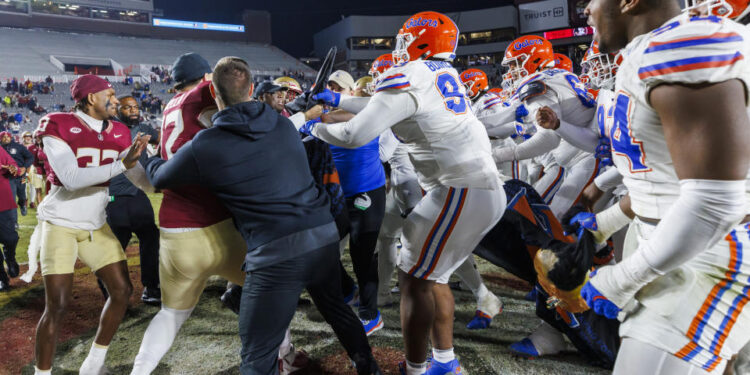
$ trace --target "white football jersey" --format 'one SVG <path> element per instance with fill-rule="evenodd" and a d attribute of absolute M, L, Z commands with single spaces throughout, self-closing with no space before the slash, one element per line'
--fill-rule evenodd
<path fill-rule="evenodd" d="M 661 83 L 680 83 L 689 84 L 721 82 L 733 79 L 741 79 L 746 88 L 750 87 L 750 33 L 746 27 L 733 21 L 712 17 L 700 17 L 690 18 L 685 14 L 672 19 L 653 32 L 636 37 L 623 49 L 624 59 L 616 77 L 614 109 L 609 129 L 613 152 L 613 162 L 624 178 L 624 183 L 630 193 L 633 211 L 639 216 L 658 219 L 664 216 L 679 195 L 680 186 L 665 139 L 660 119 L 657 113 L 648 102 L 649 90 Z"/>
<path fill-rule="evenodd" d="M 503 185 L 492 157 L 488 135 L 483 125 L 473 114 L 470 103 L 456 71 L 449 62 L 416 60 L 394 67 L 376 81 L 376 94 L 384 90 L 397 90 L 410 93 L 418 106 L 415 114 L 392 127 L 393 134 L 402 142 L 409 144 L 409 155 L 423 187 L 428 190 L 441 186 L 493 189 L 498 189 Z"/>
<path fill-rule="evenodd" d="M 596 109 L 596 101 L 581 82 L 576 75 L 567 71 L 558 69 L 551 69 L 536 73 L 526 78 L 515 92 L 524 103 L 529 113 L 524 119 L 524 123 L 535 123 L 537 111 L 541 108 L 546 106 L 552 108 L 559 118 L 575 126 L 583 127 L 590 126 L 594 117 Z M 560 145 L 551 153 L 558 165 L 568 168 L 591 155 L 575 147 L 561 138 Z M 525 96 L 525 90 L 528 86 L 543 84 L 543 91 Z"/>

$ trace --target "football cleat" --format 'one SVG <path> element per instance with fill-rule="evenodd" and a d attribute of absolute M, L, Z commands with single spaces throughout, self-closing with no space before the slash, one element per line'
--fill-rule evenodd
<path fill-rule="evenodd" d="M 433 359 L 424 375 L 463 375 L 462 369 L 457 359 L 455 359 L 447 363 L 442 363 L 437 361 Z"/>
<path fill-rule="evenodd" d="M 474 318 L 466 325 L 466 328 L 470 330 L 476 330 L 489 328 L 492 320 L 492 317 L 486 314 L 479 310 L 476 310 Z"/>
<path fill-rule="evenodd" d="M 376 317 L 372 320 L 368 320 L 360 319 L 363 325 L 366 335 L 368 336 L 381 329 L 385 326 L 380 312 L 379 310 Z"/>
<path fill-rule="evenodd" d="M 533 359 L 541 356 L 529 338 L 525 338 L 520 341 L 510 345 L 510 350 L 514 355 L 525 358 L 529 359 Z"/>

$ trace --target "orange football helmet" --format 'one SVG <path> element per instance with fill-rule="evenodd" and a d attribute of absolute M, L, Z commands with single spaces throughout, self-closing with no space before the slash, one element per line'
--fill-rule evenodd
<path fill-rule="evenodd" d="M 598 43 L 594 41 L 589 49 L 584 56 L 582 66 L 587 73 L 592 86 L 597 89 L 614 87 L 615 77 L 620 64 L 624 58 L 619 52 L 606 54 L 601 52 L 598 47 Z"/>
<path fill-rule="evenodd" d="M 520 37 L 510 43 L 506 50 L 502 65 L 509 68 L 509 76 L 511 85 L 514 90 L 523 78 L 543 69 L 554 67 L 555 62 L 555 58 L 552 45 L 548 40 L 542 37 L 534 35 L 529 35 Z"/>
<path fill-rule="evenodd" d="M 503 90 L 500 88 L 492 88 L 488 90 L 488 93 L 491 93 L 495 95 L 500 96 L 502 94 Z"/>
<path fill-rule="evenodd" d="M 394 65 L 392 54 L 383 54 L 374 60 L 369 71 L 369 75 L 375 80 L 377 80 L 379 76 Z"/>
<path fill-rule="evenodd" d="M 693 15 L 705 16 L 712 15 L 724 18 L 729 18 L 738 21 L 747 15 L 750 10 L 749 4 L 750 0 L 684 0 L 684 6 L 683 11 Z"/>
<path fill-rule="evenodd" d="M 567 70 L 565 71 L 573 72 L 573 64 L 571 59 L 567 56 L 563 54 L 559 53 L 554 53 L 555 59 L 555 68 L 558 69 Z"/>
<path fill-rule="evenodd" d="M 455 53 L 458 42 L 459 32 L 457 25 L 450 18 L 443 14 L 431 11 L 426 11 L 415 14 L 406 21 L 396 36 L 396 46 L 392 54 L 395 63 L 399 64 L 422 59 L 434 58 L 448 61 L 452 61 L 456 57 Z"/>
<path fill-rule="evenodd" d="M 468 97 L 473 100 L 477 98 L 489 88 L 488 78 L 485 72 L 479 69 L 468 69 L 461 73 L 459 77 L 462 83 L 466 88 Z"/>

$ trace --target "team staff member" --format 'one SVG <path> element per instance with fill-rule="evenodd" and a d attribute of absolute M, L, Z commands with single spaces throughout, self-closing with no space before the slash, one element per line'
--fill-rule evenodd
<path fill-rule="evenodd" d="M 13 196 L 21 210 L 21 214 L 25 216 L 27 212 L 26 203 L 26 171 L 31 165 L 33 161 L 33 156 L 26 147 L 13 140 L 9 132 L 2 132 L 0 135 L 0 143 L 2 143 L 2 147 L 14 160 L 18 168 L 17 173 L 9 179 L 11 189 Z M 15 257 L 15 246 L 4 246 L 4 254 L 5 260 L 8 266 L 8 273 L 10 277 L 17 277 L 19 273 L 19 267 Z M 13 224 L 17 229 L 17 213 L 14 209 L 11 214 Z"/>
<path fill-rule="evenodd" d="M 112 179 L 110 183 L 110 201 L 106 208 L 107 216 L 107 222 L 124 250 L 127 246 L 133 233 L 138 237 L 141 269 L 141 280 L 144 290 L 141 298 L 144 303 L 158 305 L 161 301 L 161 295 L 159 287 L 159 253 L 159 231 L 155 223 L 154 211 L 146 194 L 135 186 L 124 176 L 120 175 Z M 159 132 L 149 125 L 140 123 L 140 113 L 137 101 L 131 96 L 125 96 L 118 99 L 120 103 L 118 117 L 130 130 L 131 137 L 138 133 L 149 135 L 151 144 L 159 145 Z M 141 163 L 145 165 L 148 156 L 141 154 Z"/>
<path fill-rule="evenodd" d="M 378 136 L 362 147 L 351 149 L 330 145 L 335 165 L 339 173 L 347 205 L 349 219 L 350 253 L 354 270 L 359 286 L 359 316 L 368 335 L 383 328 L 383 321 L 380 313 L 377 309 L 377 292 L 378 284 L 377 261 L 375 250 L 378 237 L 385 210 L 385 172 L 380 160 Z M 354 81 L 349 73 L 341 70 L 332 73 L 329 79 L 328 88 L 335 92 L 350 96 L 355 87 Z M 354 116 L 344 112 L 343 114 L 333 113 L 329 115 L 339 121 L 345 121 Z"/>
<path fill-rule="evenodd" d="M 212 117 L 214 127 L 201 132 L 166 162 L 156 157 L 149 160 L 147 170 L 153 184 L 161 189 L 191 184 L 200 184 L 213 192 L 230 211 L 247 245 L 247 254 L 242 268 L 246 273 L 240 312 L 240 336 L 243 344 L 241 374 L 277 374 L 277 353 L 286 329 L 294 314 L 301 291 L 306 287 L 327 321 L 336 323 L 333 328 L 361 374 L 380 373 L 362 328 L 354 315 L 344 302 L 339 288 L 338 259 L 338 232 L 330 212 L 328 195 L 313 180 L 298 133 L 290 122 L 267 105 L 249 99 L 252 92 L 252 78 L 249 67 L 243 59 L 225 56 L 214 68 L 211 90 L 220 111 Z"/>
<path fill-rule="evenodd" d="M 26 203 L 26 172 L 33 162 L 33 156 L 26 147 L 19 143 L 14 141 L 10 133 L 3 131 L 0 135 L 0 142 L 5 150 L 16 162 L 18 166 L 18 174 L 10 180 L 14 196 L 21 210 L 21 214 L 25 216 L 27 212 Z"/>
<path fill-rule="evenodd" d="M 276 111 L 280 113 L 285 110 L 284 106 L 286 99 L 286 95 L 288 88 L 269 80 L 260 83 L 257 88 L 254 94 L 254 98 L 272 107 Z"/>
<path fill-rule="evenodd" d="M 6 249 L 12 248 L 14 252 L 19 238 L 15 227 L 15 223 L 12 219 L 16 209 L 16 206 L 10 186 L 10 178 L 14 177 L 17 171 L 17 164 L 9 154 L 0 148 L 0 244 Z M 2 252 L 0 252 L 0 292 L 8 291 L 10 287 L 8 274 L 5 271 Z"/>

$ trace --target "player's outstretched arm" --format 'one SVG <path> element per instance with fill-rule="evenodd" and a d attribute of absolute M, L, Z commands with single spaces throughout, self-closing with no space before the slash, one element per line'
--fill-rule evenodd
<path fill-rule="evenodd" d="M 108 181 L 112 178 L 124 172 L 127 168 L 123 162 L 119 161 L 105 165 L 79 168 L 77 158 L 68 144 L 61 140 L 47 135 L 43 140 L 44 149 L 48 162 L 58 179 L 67 190 L 75 190 L 100 184 Z"/>
<path fill-rule="evenodd" d="M 493 156 L 496 162 L 506 162 L 516 160 L 523 160 L 530 159 L 537 156 L 540 156 L 555 149 L 560 144 L 560 137 L 554 131 L 541 128 L 538 128 L 537 132 L 527 140 L 515 147 L 504 147 L 499 149 L 493 150 Z"/>
<path fill-rule="evenodd" d="M 166 161 L 157 156 L 150 158 L 146 164 L 145 170 L 149 180 L 154 187 L 158 189 L 171 188 L 191 184 L 195 184 L 200 183 L 200 179 L 199 170 L 193 152 L 193 143 L 191 141 L 180 148 L 173 156 L 170 160 Z"/>
<path fill-rule="evenodd" d="M 750 139 L 750 121 L 747 116 L 745 87 L 738 79 L 718 83 L 694 85 L 663 84 L 652 89 L 649 99 L 652 106 L 660 116 L 666 141 L 680 184 L 680 196 L 661 220 L 647 242 L 642 243 L 634 254 L 614 266 L 601 268 L 597 276 L 591 278 L 589 292 L 581 291 L 589 303 L 597 304 L 596 293 L 600 294 L 620 308 L 642 287 L 657 277 L 683 264 L 715 244 L 746 216 L 747 209 L 745 199 L 746 177 L 750 163 L 750 150 L 746 147 Z"/>
<path fill-rule="evenodd" d="M 348 122 L 324 125 L 317 124 L 311 131 L 313 136 L 335 146 L 350 148 L 357 148 L 363 146 L 394 125 L 412 116 L 417 110 L 417 103 L 411 94 L 407 92 L 394 92 L 392 89 L 378 93 L 370 99 L 369 104 L 353 118 Z"/>

